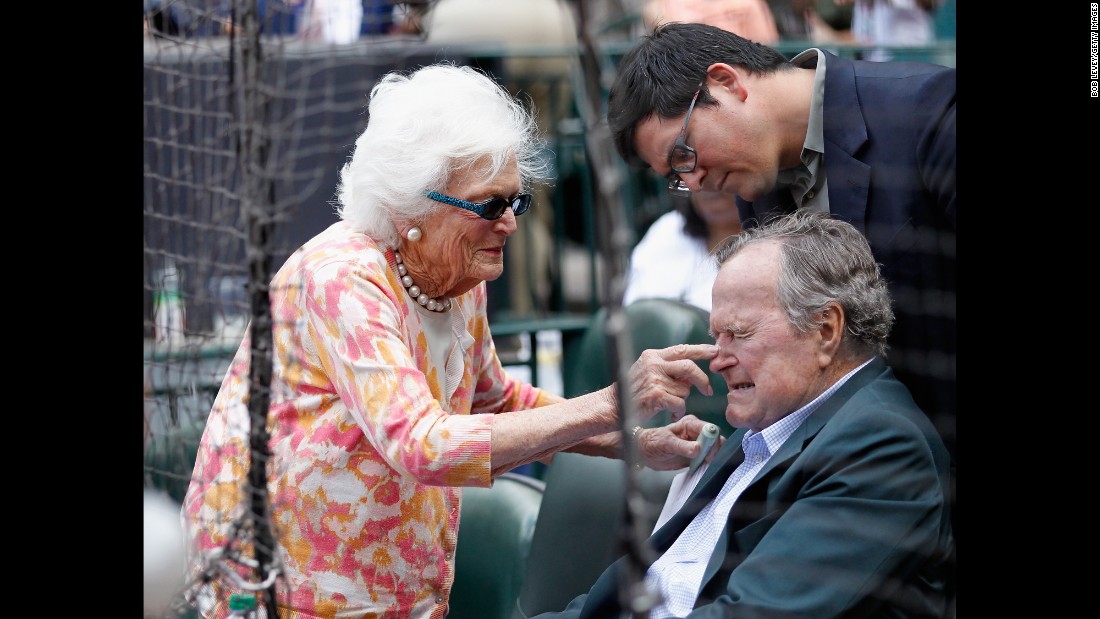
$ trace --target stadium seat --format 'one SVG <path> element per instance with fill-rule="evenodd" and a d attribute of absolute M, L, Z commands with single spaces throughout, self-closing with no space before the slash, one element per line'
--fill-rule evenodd
<path fill-rule="evenodd" d="M 448 619 L 508 619 L 515 605 L 526 571 L 532 539 L 543 498 L 544 482 L 527 476 L 511 473 L 503 473 L 495 479 L 491 488 L 464 487 L 455 560 L 455 580 L 451 591 Z"/>
<path fill-rule="evenodd" d="M 626 464 L 620 460 L 569 453 L 557 453 L 547 470 L 545 493 L 532 540 L 525 576 L 512 619 L 521 619 L 541 613 L 562 610 L 571 599 L 588 590 L 605 568 L 625 552 L 625 510 Z M 673 478 L 678 471 L 656 471 L 645 469 L 637 473 L 637 488 L 645 499 L 640 522 L 642 538 L 648 537 L 658 517 Z"/>
<path fill-rule="evenodd" d="M 625 553 L 626 466 L 624 461 L 569 453 L 557 453 L 545 474 L 545 491 L 532 542 L 525 578 L 511 619 L 521 619 L 541 613 L 561 610 L 576 596 L 587 591 L 607 566 Z M 625 307 L 633 349 L 662 348 L 681 343 L 713 343 L 709 331 L 709 313 L 694 306 L 669 299 L 641 299 Z M 566 394 L 570 398 L 599 389 L 613 382 L 607 358 L 606 307 L 597 311 L 590 326 L 572 349 L 567 350 L 564 369 Z M 639 526 L 642 538 L 649 535 L 659 515 L 676 471 L 641 470 L 634 478 L 642 496 Z M 688 411 L 707 421 L 718 424 L 724 437 L 733 432 L 724 415 L 727 389 L 721 376 L 710 374 L 715 395 L 707 397 L 694 390 L 688 400 Z M 659 414 L 643 425 L 660 425 L 669 422 L 668 413 Z M 635 352 L 627 362 L 632 363 L 639 355 Z M 708 365 L 700 363 L 705 372 Z"/>

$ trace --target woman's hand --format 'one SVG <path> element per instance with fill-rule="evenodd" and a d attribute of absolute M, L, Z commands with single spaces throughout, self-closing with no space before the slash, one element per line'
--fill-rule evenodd
<path fill-rule="evenodd" d="M 676 470 L 688 466 L 693 458 L 699 453 L 700 445 L 696 440 L 706 423 L 693 415 L 687 414 L 678 420 L 667 425 L 653 428 L 643 428 L 637 435 L 640 454 L 645 465 L 655 470 Z M 710 462 L 727 439 L 721 436 L 715 442 L 705 461 Z"/>
<path fill-rule="evenodd" d="M 631 393 L 640 419 L 647 420 L 659 412 L 666 410 L 670 412 L 673 420 L 679 419 L 686 411 L 686 399 L 693 385 L 704 395 L 713 395 L 708 374 L 697 365 L 696 360 L 709 360 L 715 357 L 718 350 L 717 346 L 708 344 L 679 344 L 663 349 L 648 349 L 643 351 L 630 370 Z"/>

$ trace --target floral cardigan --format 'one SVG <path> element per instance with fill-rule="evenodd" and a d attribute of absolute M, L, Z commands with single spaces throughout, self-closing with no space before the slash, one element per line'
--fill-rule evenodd
<path fill-rule="evenodd" d="M 463 486 L 489 487 L 492 414 L 547 405 L 561 398 L 511 378 L 502 368 L 487 324 L 485 283 L 454 299 L 450 312 L 432 313 L 410 300 L 395 270 L 393 251 L 339 221 L 297 250 L 271 280 L 274 359 L 268 422 L 271 458 L 267 465 L 268 488 L 281 577 L 277 582 L 281 617 L 444 618 L 454 575 L 454 561 Z M 197 576 L 209 551 L 225 547 L 225 558 L 237 550 L 252 558 L 252 535 L 234 542 L 234 530 L 249 510 L 249 373 L 251 338 L 246 335 L 232 362 L 209 415 L 182 513 L 192 544 L 192 568 Z M 206 616 L 225 617 L 230 593 L 240 590 L 220 571 L 207 592 Z M 424 328 L 430 320 L 449 322 L 435 327 L 451 333 L 449 350 L 432 356 Z M 251 570 L 232 563 L 242 575 Z"/>

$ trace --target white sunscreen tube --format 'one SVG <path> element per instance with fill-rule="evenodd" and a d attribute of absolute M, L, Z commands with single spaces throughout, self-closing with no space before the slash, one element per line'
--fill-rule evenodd
<path fill-rule="evenodd" d="M 697 438 L 697 442 L 702 446 L 699 453 L 691 462 L 688 471 L 689 476 L 695 472 L 698 467 L 702 464 L 713 445 L 719 436 L 719 429 L 717 425 L 709 423 L 703 427 L 701 432 Z"/>

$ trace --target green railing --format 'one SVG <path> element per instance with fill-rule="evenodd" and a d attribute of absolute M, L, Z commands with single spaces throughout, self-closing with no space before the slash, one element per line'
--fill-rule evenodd
<path fill-rule="evenodd" d="M 303 80 L 311 97 L 321 97 L 320 102 L 293 100 L 294 110 L 307 120 L 313 119 L 302 105 L 317 105 L 327 110 L 324 122 L 332 123 L 306 136 L 324 135 L 328 142 L 308 143 L 304 137 L 298 147 L 315 154 L 353 143 L 362 121 L 362 101 L 376 77 L 390 68 L 407 68 L 430 61 L 454 58 L 484 67 L 521 95 L 549 90 L 546 107 L 537 111 L 546 123 L 549 153 L 554 159 L 558 177 L 545 190 L 548 201 L 537 205 L 529 219 L 542 207 L 551 210 L 547 219 L 552 248 L 550 277 L 506 263 L 505 275 L 490 285 L 490 320 L 503 360 L 529 365 L 534 383 L 538 384 L 538 369 L 534 354 L 520 360 L 516 355 L 525 337 L 527 350 L 534 351 L 532 334 L 545 330 L 560 330 L 567 363 L 571 341 L 586 328 L 596 310 L 606 302 L 600 275 L 601 251 L 597 239 L 593 179 L 586 144 L 586 124 L 580 113 L 579 49 L 490 45 L 433 47 L 419 41 L 364 42 L 322 51 L 296 42 L 273 48 L 273 65 L 294 66 L 295 75 L 322 76 L 324 88 L 340 87 L 327 92 Z M 215 391 L 238 342 L 215 343 L 200 332 L 189 339 L 194 345 L 167 350 L 146 344 L 146 374 L 156 374 L 151 394 L 170 398 L 171 420 L 178 420 L 180 397 Z M 150 131 L 164 131 L 153 121 L 174 107 L 170 97 L 197 85 L 210 89 L 225 62 L 215 40 L 205 52 L 192 49 L 185 54 L 158 49 L 154 43 L 146 43 L 147 144 L 157 144 L 155 154 L 168 161 L 162 135 L 148 136 Z M 631 169 L 621 162 L 621 198 L 635 242 L 654 219 L 671 207 L 662 180 L 649 172 Z M 286 229 L 310 236 L 332 221 L 331 210 L 319 209 L 335 189 L 334 180 L 317 173 L 303 181 L 314 194 L 299 190 L 286 199 L 289 214 Z M 955 40 L 942 40 L 925 47 L 887 48 L 899 59 L 914 59 L 955 67 Z M 146 209 L 154 231 L 166 236 L 188 219 L 173 213 L 161 215 L 148 203 L 162 195 L 149 190 Z M 166 251 L 185 267 L 204 265 L 202 256 L 188 258 L 186 248 L 163 249 L 147 236 L 147 272 L 155 268 L 150 261 Z M 510 60 L 561 58 L 566 70 L 510 72 Z M 601 48 L 604 64 L 611 67 L 633 44 L 629 42 L 610 42 Z M 516 305 L 517 287 L 548 283 L 550 293 Z M 817 45 L 846 58 L 860 58 L 872 48 L 852 45 Z M 169 198 L 203 204 L 206 195 L 188 196 L 189 186 L 180 181 Z M 774 47 L 791 56 L 816 45 L 805 41 L 784 41 Z M 234 188 L 209 187 L 213 206 L 222 208 L 217 199 L 232 195 Z M 323 173 L 334 175 L 341 158 L 333 157 L 316 163 Z M 298 211 L 322 214 L 321 223 L 295 221 Z M 178 149 L 197 161 L 205 155 L 185 144 Z M 163 183 L 168 174 L 150 174 L 147 154 L 147 182 Z M 206 81 L 188 80 L 188 70 L 198 67 Z M 289 148 L 283 156 L 300 159 L 302 153 Z M 218 166 L 199 163 L 193 169 L 216 170 Z M 200 220 L 195 227 L 199 234 L 210 236 Z M 225 148 L 210 151 L 224 158 Z M 168 94 L 149 94 L 158 87 Z M 198 94 L 192 98 L 210 107 Z M 274 256 L 276 266 L 286 257 Z M 338 79 L 353 76 L 354 82 Z M 215 92 L 208 99 L 220 100 Z M 186 242 L 167 238 L 178 245 Z"/>

